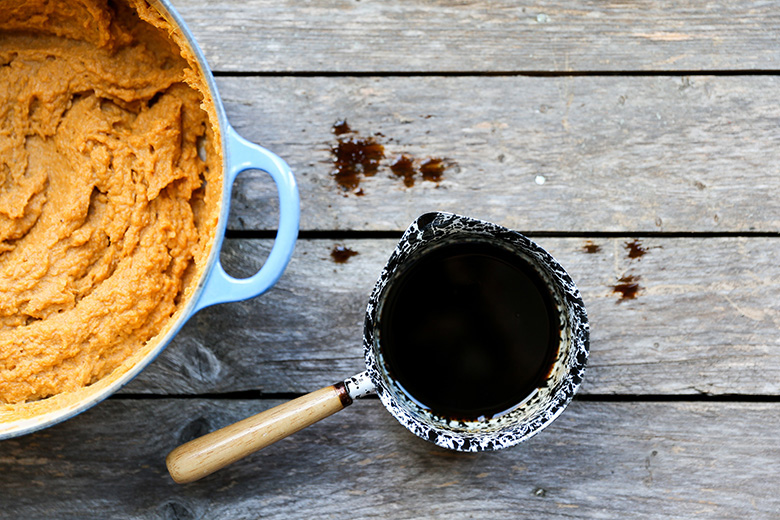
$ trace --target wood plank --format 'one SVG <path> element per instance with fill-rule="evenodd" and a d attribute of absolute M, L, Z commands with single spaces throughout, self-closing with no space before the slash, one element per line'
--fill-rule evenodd
<path fill-rule="evenodd" d="M 779 110 L 774 93 L 780 89 L 780 76 L 730 77 L 584 77 L 562 78 L 496 77 L 340 78 L 219 78 L 219 85 L 231 121 L 243 135 L 272 149 L 290 162 L 301 186 L 303 230 L 401 230 L 426 210 L 445 210 L 471 215 L 527 231 L 570 231 L 713 232 L 780 231 Z M 332 149 L 337 142 L 331 126 L 342 117 L 365 138 L 375 134 L 387 154 L 376 175 L 362 181 L 363 197 L 345 193 L 333 179 Z M 229 227 L 236 229 L 276 229 L 274 185 L 260 172 L 247 172 L 237 181 Z M 390 163 L 403 152 L 419 160 L 436 156 L 452 162 L 439 184 L 419 179 L 410 189 L 390 169 Z"/>
<path fill-rule="evenodd" d="M 183 440 L 267 408 L 280 401 L 123 400 L 113 399 L 76 418 L 41 433 L 0 443 L 0 499 L 3 517 L 33 519 L 101 517 L 119 519 L 174 518 L 401 518 L 508 518 L 527 517 L 556 519 L 585 518 L 772 518 L 780 507 L 778 472 L 767 471 L 767 462 L 780 458 L 780 405 L 776 403 L 615 403 L 575 402 L 545 431 L 523 445 L 497 453 L 463 454 L 448 452 L 413 436 L 395 422 L 377 400 L 362 401 L 318 424 L 194 484 L 178 487 L 168 476 L 163 463 L 166 453 Z"/>
<path fill-rule="evenodd" d="M 589 314 L 592 330 L 591 355 L 582 394 L 750 394 L 777 395 L 780 391 L 780 343 L 777 330 L 780 325 L 780 267 L 776 260 L 779 238 L 657 238 L 640 240 L 645 256 L 630 259 L 626 239 L 593 239 L 591 243 L 601 249 L 596 253 L 586 253 L 584 238 L 540 238 L 536 240 L 564 264 L 581 289 Z M 278 284 L 262 297 L 245 302 L 211 307 L 193 318 L 164 353 L 125 390 L 134 393 L 198 393 L 258 390 L 266 393 L 311 391 L 362 371 L 362 322 L 369 293 L 396 240 L 362 240 L 338 242 L 359 253 L 344 264 L 334 263 L 329 253 L 337 242 L 330 240 L 300 240 L 290 266 Z M 255 271 L 267 253 L 269 240 L 228 240 L 222 257 L 229 271 L 243 277 Z M 625 275 L 637 276 L 641 289 L 636 299 L 622 301 L 612 288 Z"/>
<path fill-rule="evenodd" d="M 686 1 L 670 3 L 605 1 L 572 3 L 559 0 L 544 0 L 522 5 L 512 0 L 428 1 L 373 1 L 335 0 L 308 2 L 258 0 L 212 3 L 205 0 L 177 0 L 175 4 L 194 33 L 213 68 L 222 71 L 294 72 L 299 71 L 332 72 L 526 71 L 729 70 L 777 69 L 780 57 L 775 35 L 780 31 L 780 17 L 775 3 L 750 0 L 735 2 L 702 2 Z"/>

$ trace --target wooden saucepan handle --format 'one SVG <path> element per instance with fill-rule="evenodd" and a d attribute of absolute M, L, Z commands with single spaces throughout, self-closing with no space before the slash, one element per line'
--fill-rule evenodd
<path fill-rule="evenodd" d="M 166 459 L 167 468 L 174 481 L 178 483 L 189 483 L 208 475 L 234 462 L 341 410 L 353 402 L 343 382 L 313 392 L 188 442 L 176 448 L 169 453 Z"/>

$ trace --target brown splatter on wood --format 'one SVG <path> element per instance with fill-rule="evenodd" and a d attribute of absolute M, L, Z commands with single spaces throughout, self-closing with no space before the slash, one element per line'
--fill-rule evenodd
<path fill-rule="evenodd" d="M 642 288 L 639 284 L 640 277 L 637 275 L 626 275 L 618 279 L 618 283 L 612 286 L 612 293 L 621 295 L 617 302 L 619 303 L 622 301 L 636 298 Z"/>
<path fill-rule="evenodd" d="M 415 181 L 414 177 L 415 173 L 414 164 L 414 160 L 408 155 L 403 154 L 398 156 L 397 156 L 390 166 L 391 171 L 397 176 L 402 178 L 405 186 L 410 187 L 414 186 Z"/>
<path fill-rule="evenodd" d="M 633 259 L 639 259 L 647 253 L 647 249 L 642 245 L 640 241 L 635 239 L 635 240 L 625 243 L 625 247 L 628 252 L 628 258 Z"/>
<path fill-rule="evenodd" d="M 384 146 L 371 137 L 364 138 L 356 136 L 339 139 L 336 145 L 332 149 L 334 169 L 332 175 L 341 188 L 345 191 L 349 191 L 357 189 L 363 176 L 374 176 L 379 168 L 380 161 L 384 158 Z"/>
<path fill-rule="evenodd" d="M 346 133 L 350 133 L 352 130 L 348 124 L 346 119 L 336 121 L 333 125 L 332 128 L 333 133 L 337 135 L 342 135 Z"/>
<path fill-rule="evenodd" d="M 593 254 L 597 253 L 601 251 L 601 246 L 589 240 L 588 239 L 583 246 L 583 250 L 584 252 L 589 254 Z"/>
<path fill-rule="evenodd" d="M 332 175 L 344 192 L 353 192 L 356 196 L 364 195 L 363 190 L 359 188 L 362 178 L 376 175 L 385 156 L 385 146 L 377 139 L 382 138 L 389 143 L 393 138 L 386 138 L 382 133 L 376 132 L 370 137 L 362 137 L 348 125 L 346 119 L 333 123 L 332 132 L 339 136 L 336 145 L 331 147 L 334 167 Z M 389 166 L 394 175 L 402 179 L 407 188 L 414 186 L 418 172 L 423 180 L 440 183 L 444 172 L 453 163 L 442 158 L 430 157 L 420 160 L 401 152 Z"/>
<path fill-rule="evenodd" d="M 442 176 L 446 168 L 443 159 L 437 158 L 426 158 L 419 164 L 419 170 L 424 180 L 438 183 L 442 180 Z"/>
<path fill-rule="evenodd" d="M 357 251 L 352 250 L 346 246 L 340 245 L 335 245 L 331 251 L 330 255 L 334 262 L 342 264 L 345 263 L 352 257 L 359 254 Z"/>

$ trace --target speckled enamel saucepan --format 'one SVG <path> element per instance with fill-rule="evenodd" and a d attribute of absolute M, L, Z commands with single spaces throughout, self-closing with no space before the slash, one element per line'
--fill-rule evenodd
<path fill-rule="evenodd" d="M 370 297 L 365 318 L 363 341 L 366 371 L 347 380 L 319 390 L 189 442 L 173 450 L 167 458 L 168 469 L 175 481 L 182 483 L 194 481 L 346 407 L 355 399 L 376 392 L 387 409 L 398 421 L 415 434 L 442 447 L 460 451 L 496 450 L 517 444 L 533 436 L 552 422 L 565 408 L 581 383 L 589 349 L 589 326 L 586 312 L 579 291 L 567 273 L 551 255 L 523 235 L 491 223 L 446 213 L 429 213 L 418 218 L 406 231 L 381 274 Z M 443 416 L 412 398 L 392 375 L 380 343 L 382 308 L 388 299 L 388 294 L 412 265 L 430 253 L 447 245 L 486 242 L 520 258 L 536 272 L 550 293 L 558 323 L 556 336 L 558 340 L 546 373 L 533 390 L 503 413 L 466 420 Z"/>
<path fill-rule="evenodd" d="M 299 224 L 299 195 L 295 180 L 287 164 L 275 154 L 241 137 L 229 124 L 212 75 L 202 52 L 188 28 L 167 0 L 150 0 L 150 2 L 170 24 L 178 30 L 179 44 L 188 47 L 198 66 L 216 110 L 219 128 L 215 135 L 221 135 L 221 147 L 223 159 L 222 193 L 220 198 L 219 217 L 213 245 L 195 291 L 174 322 L 159 336 L 151 341 L 127 371 L 118 371 L 71 395 L 63 394 L 23 405 L 28 409 L 7 411 L 0 408 L 0 440 L 36 431 L 67 419 L 98 403 L 127 383 L 154 360 L 159 353 L 165 348 L 187 320 L 201 309 L 214 304 L 243 300 L 263 294 L 279 279 L 290 260 L 297 237 Z M 274 246 L 260 271 L 247 279 L 236 279 L 227 274 L 220 263 L 219 256 L 228 217 L 232 186 L 238 174 L 247 169 L 257 169 L 268 173 L 276 183 L 279 199 L 279 226 Z"/>

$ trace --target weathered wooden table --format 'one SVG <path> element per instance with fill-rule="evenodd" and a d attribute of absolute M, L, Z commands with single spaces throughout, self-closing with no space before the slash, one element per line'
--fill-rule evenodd
<path fill-rule="evenodd" d="M 776 518 L 780 513 L 780 145 L 780 2 L 622 2 L 370 0 L 208 2 L 204 0 L 177 0 L 175 4 L 199 40 L 215 72 L 230 119 L 241 133 L 286 157 L 296 174 L 302 195 L 301 237 L 289 269 L 270 293 L 252 301 L 209 308 L 192 319 L 165 353 L 124 391 L 78 417 L 42 432 L 0 443 L 0 518 L 53 518 Z M 411 435 L 391 418 L 377 399 L 369 399 L 195 484 L 173 484 L 163 467 L 166 452 L 186 440 L 362 370 L 361 324 L 369 291 L 402 230 L 415 216 L 430 210 L 455 211 L 525 231 L 562 261 L 581 288 L 592 321 L 591 357 L 585 383 L 569 409 L 546 431 L 519 447 L 496 453 L 462 454 L 445 451 Z M 238 179 L 223 260 L 233 274 L 248 275 L 261 265 L 275 234 L 275 189 L 261 172 L 247 172 Z M 341 189 L 333 177 L 334 123 L 345 118 L 355 139 L 373 138 L 385 151 L 375 176 L 360 178 L 361 195 Z M 427 158 L 443 158 L 444 170 L 438 183 L 417 175 L 409 187 L 389 167 L 399 153 L 412 157 L 416 168 Z M 359 253 L 338 264 L 330 254 L 337 245 Z"/>

